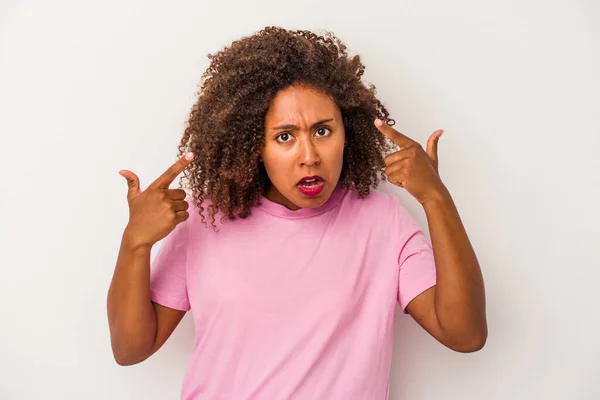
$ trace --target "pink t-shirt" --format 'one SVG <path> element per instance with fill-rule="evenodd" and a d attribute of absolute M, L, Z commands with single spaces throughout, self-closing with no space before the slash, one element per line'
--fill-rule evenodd
<path fill-rule="evenodd" d="M 286 399 L 343 400 L 388 399 L 396 303 L 404 310 L 412 299 L 436 283 L 435 265 L 430 241 L 395 196 L 375 191 L 362 200 L 352 191 L 338 186 L 325 204 L 317 208 L 292 211 L 263 197 L 261 205 L 254 208 L 250 217 L 219 224 L 219 233 L 202 225 L 197 207 L 190 202 L 190 217 L 163 240 L 152 265 L 151 297 L 154 302 L 175 309 L 192 311 L 196 334 L 191 357 L 184 379 L 181 400 L 281 400 Z"/>

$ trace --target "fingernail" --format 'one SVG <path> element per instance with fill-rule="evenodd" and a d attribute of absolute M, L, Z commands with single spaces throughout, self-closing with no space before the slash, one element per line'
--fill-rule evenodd
<path fill-rule="evenodd" d="M 185 156 L 186 161 L 187 160 L 191 160 L 193 158 L 194 154 L 192 152 L 188 152 Z"/>
<path fill-rule="evenodd" d="M 381 119 L 376 119 L 375 122 L 376 126 L 382 127 L 381 126 L 383 125 L 383 121 L 379 120 Z"/>

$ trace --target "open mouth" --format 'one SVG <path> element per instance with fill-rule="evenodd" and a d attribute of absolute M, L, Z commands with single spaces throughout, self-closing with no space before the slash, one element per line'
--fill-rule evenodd
<path fill-rule="evenodd" d="M 315 179 L 304 180 L 299 183 L 299 185 L 305 187 L 309 188 L 311 187 L 315 187 L 321 183 L 322 181 L 322 179 L 318 178 L 313 178 Z"/>
<path fill-rule="evenodd" d="M 311 177 L 307 177 L 307 179 L 302 179 L 297 185 L 297 187 L 302 194 L 306 196 L 311 197 L 318 196 L 323 190 L 325 186 L 324 180 L 318 176 Z"/>

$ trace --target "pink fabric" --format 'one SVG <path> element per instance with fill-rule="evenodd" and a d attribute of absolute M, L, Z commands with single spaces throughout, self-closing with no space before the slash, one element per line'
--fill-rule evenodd
<path fill-rule="evenodd" d="M 261 205 L 253 209 L 251 217 L 219 224 L 219 233 L 204 227 L 196 207 L 190 202 L 190 218 L 175 229 L 162 243 L 152 264 L 151 299 L 170 308 L 192 311 L 196 337 L 181 393 L 181 399 L 239 400 L 278 399 L 343 400 L 387 399 L 392 352 L 395 312 L 398 301 L 403 311 L 412 299 L 437 283 L 432 248 L 426 236 L 396 197 L 376 191 L 361 200 L 355 192 L 338 187 L 322 207 L 292 211 L 263 197 Z"/>

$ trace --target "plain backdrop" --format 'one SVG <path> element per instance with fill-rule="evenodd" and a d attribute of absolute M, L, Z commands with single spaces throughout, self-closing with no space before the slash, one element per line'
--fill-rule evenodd
<path fill-rule="evenodd" d="M 424 144 L 433 130 L 446 130 L 439 144 L 441 174 L 458 207 L 480 261 L 486 284 L 490 337 L 483 351 L 465 355 L 443 348 L 411 319 L 398 313 L 393 362 L 391 400 L 600 399 L 600 349 L 599 280 L 600 202 L 598 149 L 600 142 L 600 2 L 594 0 L 482 1 L 275 1 L 53 1 L 0 1 L 0 160 L 1 166 L 0 399 L 177 399 L 195 332 L 188 314 L 163 349 L 142 364 L 122 368 L 114 362 L 110 347 L 105 303 L 123 229 L 127 223 L 126 182 L 117 171 L 129 168 L 138 174 L 144 188 L 176 159 L 177 146 L 210 54 L 268 25 L 335 32 L 366 65 L 365 81 L 376 85 L 378 95 L 390 111 L 399 130 Z M 426 218 L 417 202 L 399 188 L 386 185 L 377 189 L 398 195 L 426 230 Z"/>

